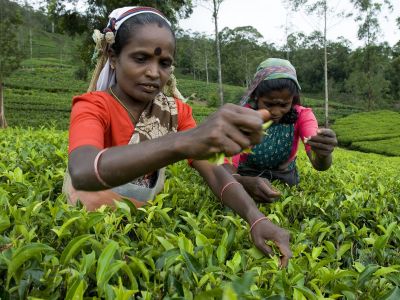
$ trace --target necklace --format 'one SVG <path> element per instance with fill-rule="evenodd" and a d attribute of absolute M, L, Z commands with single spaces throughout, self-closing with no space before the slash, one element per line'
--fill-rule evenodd
<path fill-rule="evenodd" d="M 116 95 L 112 89 L 113 88 L 109 87 L 109 90 L 111 94 L 124 108 L 128 113 L 134 124 L 136 123 L 136 119 L 133 115 L 125 105 Z"/>

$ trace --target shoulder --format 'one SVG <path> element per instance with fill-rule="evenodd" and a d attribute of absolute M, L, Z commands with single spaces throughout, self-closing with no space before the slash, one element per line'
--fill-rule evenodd
<path fill-rule="evenodd" d="M 174 99 L 178 109 L 191 109 L 190 105 L 187 105 L 189 104 L 183 102 L 181 99 L 177 98 L 174 97 Z"/>
<path fill-rule="evenodd" d="M 315 119 L 315 116 L 311 108 L 306 107 L 299 105 L 294 105 L 294 107 L 296 111 L 298 114 L 298 122 L 299 122 L 310 119 Z"/>
<path fill-rule="evenodd" d="M 189 129 L 196 127 L 196 122 L 193 117 L 192 110 L 191 106 L 181 100 L 177 98 L 174 98 L 177 106 L 178 118 L 178 131 L 181 131 Z"/>
<path fill-rule="evenodd" d="M 184 103 L 181 99 L 177 98 L 174 97 L 175 102 L 177 107 L 178 115 L 192 115 L 192 109 L 190 105 L 186 103 Z"/>
<path fill-rule="evenodd" d="M 95 92 L 90 92 L 75 96 L 73 99 L 72 105 L 75 105 L 80 102 L 91 103 L 98 106 L 103 106 L 110 101 L 111 97 L 107 92 L 103 91 L 93 91 Z"/>

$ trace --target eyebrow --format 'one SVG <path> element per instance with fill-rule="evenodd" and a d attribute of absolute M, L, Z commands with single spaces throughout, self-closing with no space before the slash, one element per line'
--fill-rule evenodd
<path fill-rule="evenodd" d="M 270 102 L 280 104 L 288 104 L 290 101 L 290 99 L 286 100 L 284 99 L 272 98 L 274 99 L 268 98 L 266 98 L 265 102 L 268 102 L 266 103 Z"/>
<path fill-rule="evenodd" d="M 156 55 L 155 56 L 154 51 L 138 50 L 133 52 L 132 52 L 128 54 L 129 56 L 142 55 L 146 57 L 146 58 L 154 56 L 158 57 L 162 59 L 169 59 L 173 61 L 174 59 L 172 55 L 164 54 L 167 52 L 165 51 L 160 54 L 161 55 Z"/>

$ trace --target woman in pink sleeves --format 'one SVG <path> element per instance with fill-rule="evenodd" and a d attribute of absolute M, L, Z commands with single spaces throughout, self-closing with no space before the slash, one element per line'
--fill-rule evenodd
<path fill-rule="evenodd" d="M 226 166 L 240 183 L 244 186 L 247 192 L 258 202 L 271 202 L 281 194 L 269 183 L 274 180 L 279 180 L 291 186 L 299 184 L 299 178 L 296 165 L 296 158 L 299 141 L 303 141 L 307 155 L 313 167 L 318 171 L 328 170 L 332 163 L 332 153 L 337 143 L 336 135 L 331 129 L 323 128 L 318 128 L 318 123 L 311 109 L 301 106 L 299 93 L 301 88 L 297 78 L 296 71 L 292 64 L 287 60 L 275 58 L 269 58 L 262 62 L 259 66 L 252 82 L 241 103 L 243 106 L 257 110 L 266 109 L 271 113 L 272 125 L 268 128 L 268 132 L 261 143 L 252 148 L 252 153 L 235 156 L 232 164 Z"/>

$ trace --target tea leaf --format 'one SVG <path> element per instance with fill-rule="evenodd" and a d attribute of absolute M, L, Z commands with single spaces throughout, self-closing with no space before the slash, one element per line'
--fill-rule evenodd
<path fill-rule="evenodd" d="M 36 243 L 32 243 L 17 249 L 13 254 L 11 259 L 8 263 L 7 280 L 6 286 L 8 287 L 11 279 L 16 273 L 21 266 L 26 262 L 32 258 L 43 252 L 47 252 L 54 251 L 54 249 L 46 244 Z"/>
<path fill-rule="evenodd" d="M 81 249 L 85 242 L 91 238 L 93 236 L 90 234 L 85 234 L 75 238 L 70 241 L 63 251 L 60 260 L 61 264 L 65 264 L 69 262 L 72 257 L 76 255 L 77 252 Z"/>

